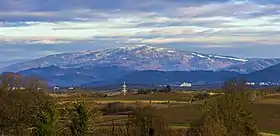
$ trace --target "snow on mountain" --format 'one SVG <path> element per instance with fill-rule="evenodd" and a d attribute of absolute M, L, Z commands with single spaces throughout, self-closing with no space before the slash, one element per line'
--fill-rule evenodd
<path fill-rule="evenodd" d="M 62 68 L 77 68 L 87 66 L 93 67 L 98 66 L 113 66 L 127 68 L 133 70 L 151 70 L 174 71 L 179 71 L 202 70 L 215 70 L 228 67 L 233 65 L 242 64 L 248 60 L 244 59 L 231 57 L 212 55 L 203 54 L 192 52 L 181 51 L 167 48 L 162 48 L 144 45 L 139 45 L 135 46 L 128 46 L 116 48 L 96 50 L 90 51 L 70 53 L 58 54 L 52 55 L 37 59 L 21 63 L 18 63 L 1 69 L 2 72 L 10 71 L 15 72 L 29 69 L 34 68 L 39 68 L 51 66 L 56 66 Z"/>
<path fill-rule="evenodd" d="M 215 58 L 219 58 L 226 59 L 239 61 L 246 62 L 249 60 L 238 58 L 229 57 L 219 56 L 214 56 Z"/>
<path fill-rule="evenodd" d="M 212 59 L 207 56 L 204 56 L 196 53 L 192 53 L 192 55 L 203 58 Z M 210 54 L 210 56 L 211 56 L 211 55 Z"/>

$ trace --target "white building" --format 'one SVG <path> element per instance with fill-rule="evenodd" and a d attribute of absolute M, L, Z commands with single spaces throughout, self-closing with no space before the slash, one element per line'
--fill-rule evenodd
<path fill-rule="evenodd" d="M 268 83 L 262 82 L 261 81 L 260 86 L 268 86 L 270 84 Z"/>
<path fill-rule="evenodd" d="M 56 86 L 52 89 L 57 90 L 61 89 L 57 86 Z"/>
<path fill-rule="evenodd" d="M 44 90 L 41 88 L 37 88 L 38 92 L 40 90 Z"/>
<path fill-rule="evenodd" d="M 107 93 L 106 96 L 109 97 L 117 96 L 121 94 L 123 92 L 109 92 L 111 93 Z"/>
<path fill-rule="evenodd" d="M 20 87 L 19 90 L 25 90 L 27 88 L 23 87 Z"/>
<path fill-rule="evenodd" d="M 179 86 L 182 87 L 191 87 L 192 85 L 193 84 L 189 83 L 184 82 L 184 83 Z"/>
<path fill-rule="evenodd" d="M 74 90 L 74 87 L 69 87 L 68 90 Z"/>
<path fill-rule="evenodd" d="M 255 86 L 255 83 L 253 82 L 246 82 L 246 85 L 249 86 Z"/>

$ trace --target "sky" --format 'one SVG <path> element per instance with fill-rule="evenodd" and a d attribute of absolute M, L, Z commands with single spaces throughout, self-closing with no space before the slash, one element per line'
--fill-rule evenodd
<path fill-rule="evenodd" d="M 103 48 L 111 48 L 130 45 L 144 44 L 161 47 L 173 48 L 183 50 L 234 56 L 252 58 L 269 57 L 280 58 L 280 0 L 1 0 L 0 9 L 0 61 L 16 59 L 31 59 L 59 53 L 91 50 Z"/>

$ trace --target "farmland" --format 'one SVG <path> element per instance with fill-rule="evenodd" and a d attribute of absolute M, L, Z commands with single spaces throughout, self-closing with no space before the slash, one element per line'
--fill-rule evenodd
<path fill-rule="evenodd" d="M 202 99 L 198 99 L 191 102 L 190 101 L 198 95 L 201 95 L 210 92 L 189 92 L 185 93 L 181 92 L 157 93 L 149 94 L 128 94 L 127 96 L 123 96 L 105 97 L 99 94 L 87 93 L 82 93 L 55 94 L 50 94 L 61 104 L 63 104 L 63 101 L 71 102 L 75 101 L 79 101 L 83 100 L 89 103 L 93 103 L 97 105 L 102 108 L 106 107 L 108 104 L 117 103 L 125 107 L 134 107 L 140 104 L 142 105 L 154 107 L 153 112 L 161 117 L 168 126 L 170 130 L 179 129 L 184 129 L 188 128 L 190 123 L 200 119 L 204 111 L 204 104 L 213 97 L 216 95 L 211 95 L 207 96 Z M 261 132 L 279 134 L 280 126 L 280 93 L 270 94 L 261 96 L 255 101 L 250 104 L 249 108 L 253 115 L 256 119 L 258 128 Z M 126 110 L 122 110 L 109 113 L 103 113 L 99 120 L 94 124 L 100 128 L 104 128 L 108 129 L 113 125 L 117 125 L 120 127 L 127 122 L 129 115 Z"/>

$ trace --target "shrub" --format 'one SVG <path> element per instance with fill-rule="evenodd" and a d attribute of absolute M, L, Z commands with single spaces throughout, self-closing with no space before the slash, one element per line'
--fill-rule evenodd
<path fill-rule="evenodd" d="M 210 97 L 211 96 L 207 93 L 201 93 L 197 94 L 192 98 L 197 101 L 202 100 L 204 100 Z"/>
<path fill-rule="evenodd" d="M 127 104 L 116 102 L 112 103 L 108 103 L 107 106 L 102 109 L 102 111 L 104 115 L 113 114 L 120 112 L 124 112 L 133 111 L 134 109 L 134 107 L 126 105 Z"/>

